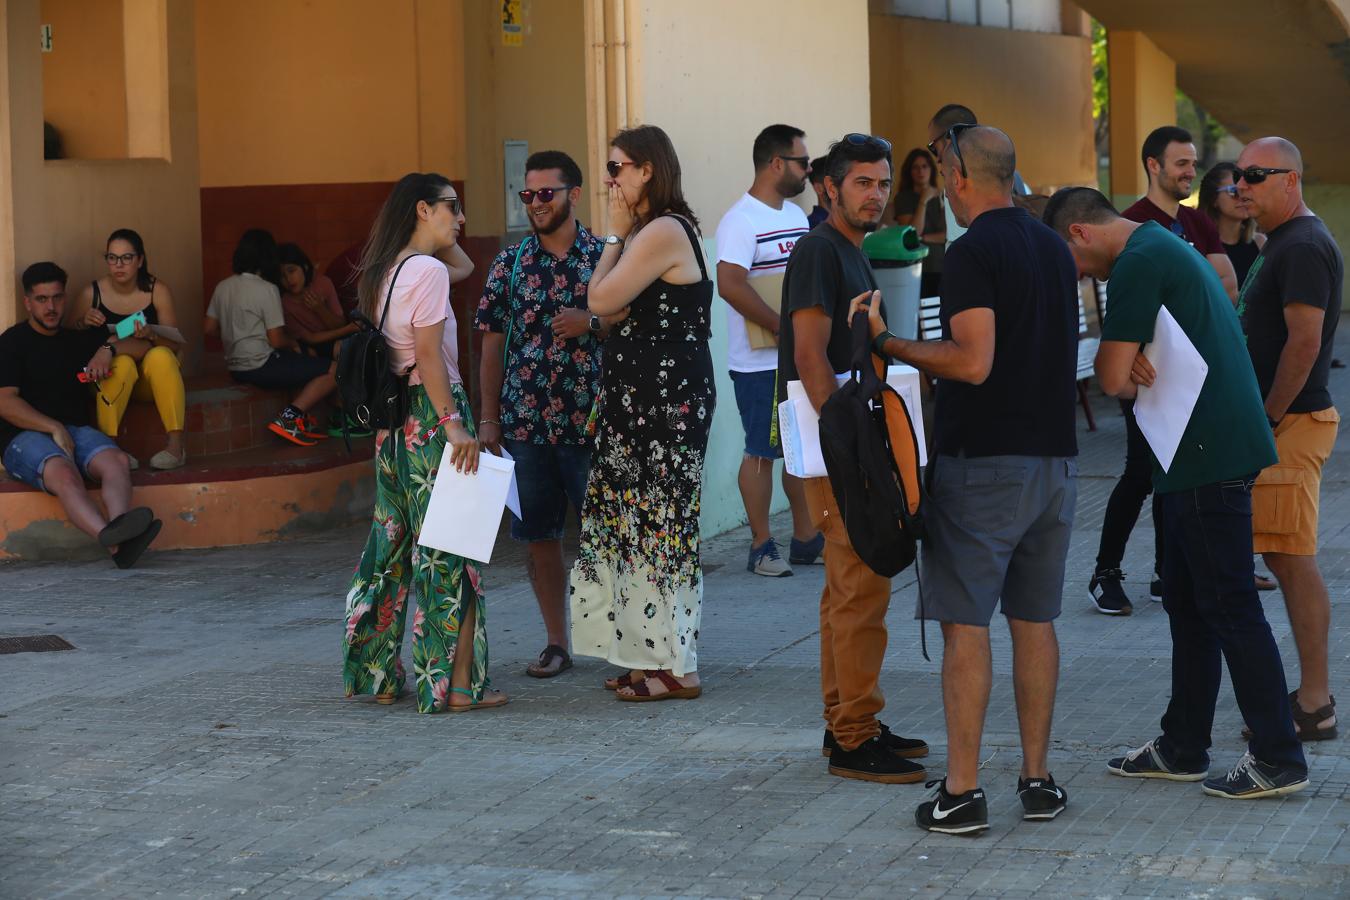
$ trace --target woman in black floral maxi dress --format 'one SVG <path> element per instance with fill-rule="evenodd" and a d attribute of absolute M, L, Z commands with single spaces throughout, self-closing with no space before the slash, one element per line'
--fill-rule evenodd
<path fill-rule="evenodd" d="M 708 343 L 713 288 L 695 231 L 696 220 L 680 196 L 678 162 L 666 134 L 654 126 L 643 126 L 615 136 L 610 159 L 611 226 L 623 242 L 609 242 L 587 290 L 592 313 L 608 315 L 629 311 L 606 340 L 596 439 L 583 517 L 579 557 L 571 575 L 572 642 L 575 654 L 602 657 L 631 671 L 607 683 L 623 701 L 698 697 L 697 646 L 702 594 L 699 518 L 703 463 L 715 402 L 714 377 Z"/>

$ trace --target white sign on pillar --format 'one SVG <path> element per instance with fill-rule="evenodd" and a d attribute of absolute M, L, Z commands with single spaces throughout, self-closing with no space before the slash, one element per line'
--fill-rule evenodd
<path fill-rule="evenodd" d="M 504 142 L 504 155 L 505 222 L 507 232 L 526 231 L 530 226 L 526 206 L 520 201 L 519 192 L 524 186 L 525 165 L 529 154 L 528 141 L 508 140 Z"/>
<path fill-rule="evenodd" d="M 41 27 L 41 48 L 42 52 L 47 53 L 52 52 L 53 45 L 52 34 L 52 26 L 49 24 L 43 24 Z"/>

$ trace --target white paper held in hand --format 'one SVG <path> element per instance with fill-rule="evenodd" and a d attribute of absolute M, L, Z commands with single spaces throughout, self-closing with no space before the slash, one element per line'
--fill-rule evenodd
<path fill-rule="evenodd" d="M 779 403 L 779 435 L 787 471 L 796 477 L 827 477 L 819 438 L 819 418 L 799 379 L 786 384 L 787 398 Z M 909 365 L 889 365 L 885 382 L 898 393 L 910 414 L 918 442 L 920 466 L 926 465 L 926 441 L 920 399 L 919 372 Z M 835 375 L 840 386 L 851 377 L 845 373 Z"/>
<path fill-rule="evenodd" d="M 1155 369 L 1154 385 L 1138 387 L 1134 410 L 1137 423 L 1164 472 L 1169 471 L 1207 375 L 1208 365 L 1166 307 L 1161 306 L 1156 320 L 1152 342 L 1145 346 L 1143 353 Z"/>
<path fill-rule="evenodd" d="M 436 475 L 427 511 L 418 540 L 419 545 L 489 564 L 508 498 L 515 490 L 514 461 L 481 452 L 477 474 L 458 472 L 451 463 L 447 452 Z"/>

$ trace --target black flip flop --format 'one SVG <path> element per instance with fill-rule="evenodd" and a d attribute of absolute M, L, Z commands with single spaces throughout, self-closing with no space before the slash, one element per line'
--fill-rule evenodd
<path fill-rule="evenodd" d="M 154 517 L 153 513 L 148 507 L 135 507 L 112 519 L 98 534 L 99 543 L 105 547 L 117 546 L 142 534 L 150 525 Z"/>
<path fill-rule="evenodd" d="M 113 555 L 114 563 L 121 569 L 128 569 L 135 565 L 142 554 L 159 533 L 162 527 L 162 521 L 154 518 L 141 534 L 120 543 L 119 548 Z"/>
<path fill-rule="evenodd" d="M 551 665 L 554 659 L 561 659 L 561 663 L 555 671 L 538 672 L 532 667 L 527 667 L 526 674 L 537 678 L 549 678 L 554 677 L 571 668 L 573 664 L 570 656 L 565 648 L 557 645 L 547 645 L 540 654 L 538 663 L 539 667 L 547 667 Z"/>

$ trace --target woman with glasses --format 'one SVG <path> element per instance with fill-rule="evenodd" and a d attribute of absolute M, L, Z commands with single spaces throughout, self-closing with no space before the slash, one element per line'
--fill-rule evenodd
<path fill-rule="evenodd" d="M 1230 162 L 1220 162 L 1208 171 L 1201 182 L 1198 204 L 1200 210 L 1208 215 L 1216 224 L 1224 250 L 1235 268 L 1239 290 L 1266 241 L 1265 235 L 1256 232 L 1256 222 L 1247 206 L 1237 195 L 1237 189 L 1232 177 L 1238 166 Z"/>
<path fill-rule="evenodd" d="M 167 437 L 165 448 L 152 456 L 149 462 L 152 469 L 165 470 L 181 467 L 187 459 L 184 443 L 185 389 L 178 354 L 181 344 L 153 331 L 150 326 L 178 327 L 169 286 L 150 273 L 143 239 L 134 229 L 118 229 L 107 238 L 104 257 L 109 272 L 85 288 L 71 311 L 71 327 L 108 330 L 127 319 L 137 318 L 130 340 L 121 342 L 108 376 L 96 384 L 96 419 L 99 429 L 115 439 L 130 400 L 154 401 Z M 139 463 L 131 456 L 133 470 Z"/>
<path fill-rule="evenodd" d="M 407 381 L 407 416 L 400 428 L 382 429 L 376 433 L 376 496 L 373 525 L 347 596 L 343 675 L 346 695 L 374 694 L 378 703 L 392 704 L 402 695 L 405 681 L 401 645 L 410 589 L 417 605 L 412 624 L 416 703 L 419 713 L 468 711 L 502 706 L 507 695 L 489 688 L 484 596 L 478 564 L 461 557 L 420 547 L 417 542 L 438 470 L 452 465 L 457 471 L 477 472 L 479 448 L 459 367 L 456 321 L 450 303 L 450 273 L 436 255 L 456 245 L 464 220 L 459 199 L 450 181 L 441 175 L 413 173 L 399 180 L 377 217 L 362 255 L 358 285 L 359 311 L 372 323 L 380 323 L 390 351 L 390 371 Z"/>
<path fill-rule="evenodd" d="M 588 307 L 597 316 L 628 315 L 609 333 L 604 352 L 596 434 L 583 516 L 579 554 L 571 576 L 572 641 L 575 654 L 604 658 L 627 671 L 605 684 L 623 701 L 690 699 L 700 696 L 696 649 L 702 601 L 699 519 L 703 464 L 715 401 L 714 377 L 708 343 L 713 288 L 699 242 L 698 221 L 682 195 L 680 164 L 668 135 L 653 125 L 622 131 L 613 138 L 607 167 L 610 229 L 588 287 Z"/>
<path fill-rule="evenodd" d="M 940 177 L 932 155 L 922 148 L 914 148 L 907 155 L 899 171 L 900 185 L 894 199 L 893 218 L 897 225 L 913 227 L 929 251 L 922 263 L 920 295 L 924 297 L 939 296 L 942 262 L 946 241 L 946 225 Z"/>

